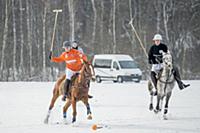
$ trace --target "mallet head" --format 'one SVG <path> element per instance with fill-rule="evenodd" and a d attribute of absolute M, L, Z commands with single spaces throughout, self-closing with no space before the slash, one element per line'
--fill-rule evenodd
<path fill-rule="evenodd" d="M 54 9 L 53 12 L 62 12 L 62 9 Z"/>

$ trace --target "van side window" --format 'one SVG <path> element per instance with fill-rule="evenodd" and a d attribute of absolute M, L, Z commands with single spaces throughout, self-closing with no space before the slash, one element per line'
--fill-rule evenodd
<path fill-rule="evenodd" d="M 96 59 L 94 65 L 94 67 L 99 68 L 111 68 L 111 64 L 112 60 L 104 59 Z"/>
<path fill-rule="evenodd" d="M 113 62 L 113 68 L 116 68 L 114 69 L 119 70 L 119 67 L 117 63 L 115 62 Z"/>

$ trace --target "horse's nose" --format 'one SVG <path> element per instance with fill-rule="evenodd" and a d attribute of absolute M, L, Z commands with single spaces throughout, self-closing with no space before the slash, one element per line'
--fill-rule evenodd
<path fill-rule="evenodd" d="M 169 64 L 168 63 L 168 67 L 171 67 L 173 65 Z"/>
<path fill-rule="evenodd" d="M 96 80 L 94 75 L 93 77 L 92 75 L 92 81 L 95 81 Z"/>

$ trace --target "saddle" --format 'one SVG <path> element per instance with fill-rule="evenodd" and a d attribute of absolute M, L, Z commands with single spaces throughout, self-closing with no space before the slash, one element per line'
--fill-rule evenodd
<path fill-rule="evenodd" d="M 73 87 L 76 86 L 76 87 L 81 88 L 81 90 L 85 93 L 87 93 L 89 90 L 89 83 L 85 82 L 83 84 L 79 84 L 77 85 L 75 81 L 78 77 L 79 75 L 79 73 L 77 73 L 72 76 L 69 88 L 70 88 L 68 92 L 68 96 L 71 96 L 71 92 Z M 88 95 L 89 98 L 92 98 L 94 96 Z"/>

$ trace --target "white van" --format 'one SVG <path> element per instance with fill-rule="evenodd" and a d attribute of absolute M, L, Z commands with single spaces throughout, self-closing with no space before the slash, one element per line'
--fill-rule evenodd
<path fill-rule="evenodd" d="M 102 54 L 98 55 L 95 55 L 92 62 L 94 67 L 96 77 L 96 81 L 99 83 L 102 81 L 110 80 L 115 82 L 119 82 L 121 83 L 124 81 L 131 81 L 140 82 L 142 76 L 142 72 L 141 71 L 136 64 L 132 57 L 128 55 L 116 54 Z"/>

